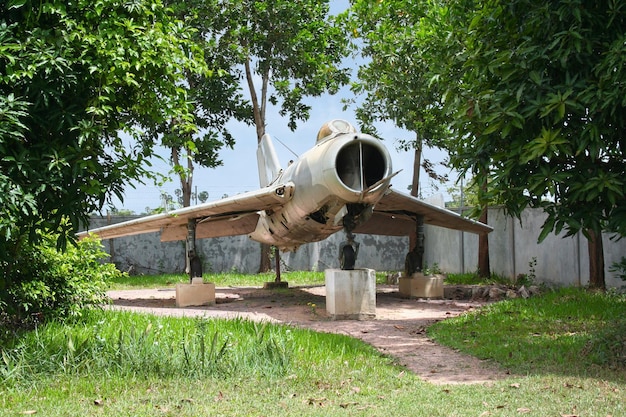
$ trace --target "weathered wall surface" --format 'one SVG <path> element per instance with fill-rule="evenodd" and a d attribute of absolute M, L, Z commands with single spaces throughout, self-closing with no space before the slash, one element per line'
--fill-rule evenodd
<path fill-rule="evenodd" d="M 521 274 L 530 274 L 534 271 L 537 281 L 568 286 L 584 286 L 589 284 L 589 262 L 586 238 L 580 233 L 572 237 L 562 237 L 566 234 L 556 235 L 549 235 L 541 244 L 537 243 L 541 228 L 547 216 L 540 210 L 527 209 L 522 214 L 521 221 L 504 215 L 502 210 L 494 208 L 489 210 L 488 223 L 495 229 L 489 236 L 490 267 L 492 272 L 508 277 L 513 278 Z M 426 226 L 426 246 L 425 261 L 430 265 L 437 263 L 442 270 L 448 272 L 471 272 L 477 270 L 478 258 L 478 239 L 477 235 L 429 226 Z M 626 239 L 618 240 L 611 239 L 611 235 L 603 234 L 605 262 L 606 283 L 608 287 L 620 287 L 626 284 L 615 273 L 608 271 L 612 264 L 619 261 L 622 256 L 626 256 Z"/>
<path fill-rule="evenodd" d="M 546 217 L 540 210 L 525 210 L 520 221 L 504 216 L 503 211 L 495 208 L 489 211 L 489 224 L 495 229 L 489 236 L 490 259 L 492 272 L 512 278 L 520 274 L 534 274 L 539 282 L 581 286 L 589 283 L 587 242 L 582 234 L 567 238 L 550 235 L 540 245 L 536 241 Z M 142 235 L 106 240 L 103 243 L 112 260 L 121 270 L 128 270 L 132 266 L 137 273 L 150 274 L 184 272 L 184 242 L 160 242 L 157 232 Z M 424 260 L 429 267 L 436 264 L 445 272 L 471 272 L 477 269 L 478 235 L 455 231 L 427 225 L 425 231 L 426 250 Z M 260 252 L 259 243 L 252 241 L 246 236 L 231 237 L 199 240 L 198 244 L 205 272 L 222 272 L 233 271 L 253 273 L 258 269 Z M 408 250 L 408 238 L 357 235 L 357 241 L 361 244 L 356 266 L 372 268 L 381 271 L 394 271 L 403 270 L 405 256 Z M 321 270 L 338 267 L 338 247 L 346 237 L 340 232 L 321 242 L 315 242 L 303 246 L 294 253 L 285 253 L 281 255 L 283 270 Z M 604 239 L 606 282 L 608 287 L 619 287 L 626 284 L 608 269 L 626 254 L 626 239 L 615 241 L 605 234 Z M 133 217 L 92 217 L 92 228 L 137 218 Z"/>
<path fill-rule="evenodd" d="M 105 249 L 111 256 L 111 260 L 122 270 L 128 270 L 132 267 L 136 272 L 148 274 L 181 272 L 185 269 L 184 250 L 184 242 L 161 242 L 158 233 L 147 234 L 111 239 L 103 241 Z M 203 263 L 203 270 L 207 272 L 220 272 L 235 271 L 247 273 L 256 273 L 260 262 L 260 243 L 250 240 L 246 235 L 209 239 L 199 239 L 197 243 Z M 408 238 L 365 235 L 357 235 L 360 246 L 356 267 L 366 267 L 378 270 L 395 271 L 404 269 L 404 259 L 408 246 Z M 345 240 L 345 235 L 340 232 L 321 242 L 315 242 L 302 246 L 295 252 L 281 254 L 281 259 L 284 270 L 322 270 L 339 267 L 338 252 L 340 243 Z M 137 216 L 123 217 L 103 217 L 92 217 L 91 228 L 125 221 L 137 218 Z"/>

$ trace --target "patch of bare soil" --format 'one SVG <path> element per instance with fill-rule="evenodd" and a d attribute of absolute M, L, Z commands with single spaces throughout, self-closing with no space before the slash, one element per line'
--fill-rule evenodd
<path fill-rule="evenodd" d="M 375 347 L 383 353 L 392 356 L 401 364 L 427 381 L 437 384 L 486 383 L 508 377 L 506 372 L 489 363 L 437 344 L 427 337 L 425 329 L 435 322 L 462 314 L 480 307 L 485 303 L 455 300 L 420 300 L 399 298 L 396 286 L 379 285 L 377 289 L 376 318 L 371 320 L 333 320 L 326 312 L 325 288 L 321 286 L 291 288 L 287 290 L 269 290 L 257 288 L 216 288 L 216 305 L 178 309 L 175 305 L 175 293 L 174 289 L 152 290 L 109 291 L 109 295 L 113 301 L 111 308 L 127 309 L 155 314 L 182 316 L 200 316 L 230 318 L 239 317 L 255 320 L 267 320 L 320 331 L 344 334 L 361 339 Z"/>

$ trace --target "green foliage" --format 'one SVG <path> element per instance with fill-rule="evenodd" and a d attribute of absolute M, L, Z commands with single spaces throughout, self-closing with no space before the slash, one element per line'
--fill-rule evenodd
<path fill-rule="evenodd" d="M 352 83 L 351 90 L 363 99 L 355 110 L 363 131 L 376 134 L 375 122 L 392 121 L 395 125 L 414 133 L 412 137 L 401 137 L 397 139 L 399 148 L 406 150 L 415 149 L 415 166 L 422 168 L 434 184 L 447 182 L 447 174 L 439 174 L 431 161 L 422 158 L 422 150 L 424 146 L 441 148 L 449 136 L 449 119 L 443 110 L 441 101 L 442 87 L 431 79 L 437 67 L 433 54 L 439 53 L 432 46 L 431 40 L 423 35 L 428 33 L 427 15 L 432 2 L 398 1 L 383 1 L 356 0 L 343 18 L 349 31 L 354 37 L 354 42 L 365 62 L 358 70 L 358 80 Z M 419 187 L 420 169 L 414 169 L 412 186 Z M 356 99 L 345 100 L 346 104 L 357 103 Z M 421 190 L 415 189 L 415 195 L 421 195 Z"/>
<path fill-rule="evenodd" d="M 591 292 L 581 289 L 563 289 L 527 299 L 520 298 L 492 304 L 483 309 L 436 324 L 429 331 L 429 335 L 441 342 L 481 358 L 489 358 L 516 373 L 525 374 L 562 373 L 585 375 L 609 369 L 624 368 L 624 346 L 626 335 L 623 323 L 626 300 L 625 296 L 612 293 Z"/>
<path fill-rule="evenodd" d="M 228 321 L 212 319 L 162 317 L 121 312 L 93 310 L 74 320 L 63 323 L 50 322 L 9 342 L 1 348 L 0 373 L 4 378 L 4 384 L 27 385 L 47 376 L 71 375 L 76 376 L 101 375 L 150 379 L 193 378 L 217 377 L 221 378 L 282 377 L 311 361 L 322 351 L 334 348 L 338 351 L 326 359 L 337 363 L 371 353 L 371 348 L 345 336 L 336 335 L 324 337 L 309 331 L 237 319 Z M 307 348 L 299 351 L 298 346 Z"/>
<path fill-rule="evenodd" d="M 615 262 L 609 267 L 609 271 L 612 272 L 616 273 L 617 276 L 623 280 L 626 281 L 626 257 L 622 257 L 620 261 L 616 262 Z"/>
<path fill-rule="evenodd" d="M 539 240 L 551 233 L 573 235 L 581 230 L 590 240 L 590 259 L 599 259 L 601 239 L 594 239 L 604 230 L 626 236 L 626 166 L 624 162 L 626 111 L 624 88 L 626 84 L 626 10 L 619 1 L 589 3 L 581 0 L 546 2 L 534 0 L 493 1 L 435 0 L 420 2 L 405 0 L 377 2 L 354 1 L 354 29 L 363 40 L 365 53 L 373 61 L 360 71 L 361 82 L 356 91 L 368 91 L 364 116 L 391 120 L 428 138 L 430 131 L 438 144 L 449 150 L 451 168 L 471 174 L 478 191 L 478 211 L 487 205 L 502 204 L 509 213 L 518 217 L 526 206 L 542 208 L 547 215 Z M 590 278 L 593 286 L 604 287 L 603 268 L 590 264 Z"/>
<path fill-rule="evenodd" d="M 450 32 L 441 60 L 448 63 L 454 77 L 447 78 L 446 101 L 456 137 L 450 144 L 451 163 L 461 170 L 474 172 L 479 183 L 489 178 L 489 190 L 482 193 L 480 198 L 504 205 L 510 213 L 517 215 L 527 206 L 542 207 L 548 216 L 540 240 L 552 232 L 571 235 L 581 230 L 591 230 L 597 233 L 603 230 L 626 234 L 624 150 L 625 106 L 621 87 L 625 81 L 623 48 L 626 29 L 626 11 L 615 2 L 589 4 L 577 0 L 546 3 L 532 0 L 520 0 L 511 2 L 480 2 L 481 8 L 461 1 L 448 3 L 447 20 L 438 22 Z"/>
<path fill-rule="evenodd" d="M 443 274 L 443 272 L 439 266 L 438 263 L 434 262 L 432 266 L 427 265 L 425 262 L 422 273 L 427 276 L 432 275 Z"/>
<path fill-rule="evenodd" d="M 174 286 L 177 283 L 186 283 L 190 281 L 188 275 L 175 274 L 153 275 L 142 275 L 130 276 L 125 274 L 111 279 L 111 289 L 153 288 Z M 204 281 L 213 283 L 219 286 L 243 287 L 250 286 L 263 286 L 264 283 L 274 281 L 275 277 L 275 273 L 250 274 L 239 273 L 235 272 L 226 273 L 204 274 Z M 307 285 L 323 285 L 325 279 L 324 272 L 298 271 L 282 272 L 281 275 L 283 281 L 289 282 L 290 286 Z M 381 272 L 376 274 L 380 282 L 385 282 L 385 273 Z"/>
<path fill-rule="evenodd" d="M 194 164 L 210 168 L 223 165 L 218 152 L 224 147 L 233 148 L 235 141 L 227 127 L 227 123 L 232 119 L 251 123 L 251 108 L 241 94 L 240 80 L 235 69 L 237 61 L 233 59 L 231 50 L 220 47 L 212 29 L 220 22 L 223 4 L 215 0 L 196 0 L 192 1 L 166 0 L 164 2 L 186 26 L 193 29 L 191 33 L 193 42 L 202 52 L 208 71 L 201 73 L 188 71 L 184 72 L 184 86 L 189 100 L 193 102 L 192 111 L 198 130 L 191 132 L 180 125 L 180 119 L 164 120 L 160 127 L 162 145 L 171 150 L 172 173 L 176 175 L 180 181 L 182 193 L 180 203 L 183 207 L 191 205 L 193 197 L 192 187 Z"/>
<path fill-rule="evenodd" d="M 447 188 L 447 194 L 451 197 L 452 201 L 446 203 L 446 208 L 453 208 L 457 209 L 463 207 L 464 209 L 478 207 L 480 206 L 478 197 L 479 189 L 476 183 L 470 181 L 469 184 L 461 182 Z"/>
<path fill-rule="evenodd" d="M 533 367 L 529 373 L 483 384 L 450 384 L 444 386 L 427 382 L 355 338 L 269 324 L 256 324 L 240 320 L 202 320 L 190 318 L 158 317 L 115 311 L 98 311 L 87 314 L 68 324 L 51 323 L 0 347 L 0 416 L 31 414 L 54 416 L 103 414 L 143 416 L 166 415 L 218 415 L 225 416 L 258 415 L 343 416 L 459 416 L 487 414 L 513 416 L 522 414 L 603 416 L 624 414 L 624 371 L 601 365 L 589 365 L 585 347 L 582 360 L 561 360 L 562 338 L 573 338 L 582 321 L 590 328 L 624 308 L 618 298 L 569 296 L 562 292 L 558 297 L 530 299 L 523 311 L 511 307 L 511 303 L 498 303 L 500 310 L 486 312 L 483 323 L 490 332 L 472 334 L 472 318 L 466 322 L 458 318 L 450 328 L 450 339 L 459 343 L 481 345 L 483 336 L 502 335 L 495 341 L 486 341 L 493 357 L 509 358 L 511 344 L 523 337 L 524 327 L 514 327 L 516 321 L 550 323 L 548 314 L 560 312 L 550 327 L 526 335 L 525 341 L 541 340 L 545 347 L 534 349 L 531 354 L 539 354 L 537 363 L 514 352 L 511 360 Z M 279 347 L 270 354 L 262 353 L 271 338 Z M 192 370 L 185 365 L 183 344 L 195 366 Z M 581 312 L 579 302 L 591 302 L 591 313 Z M 123 369 L 117 364 L 117 352 L 122 350 L 125 359 Z M 184 372 L 167 371 L 173 363 L 180 363 Z M 553 331 L 568 326 L 573 320 L 576 327 L 569 327 L 570 333 Z M 231 364 L 237 365 L 223 373 L 215 370 Z M 145 367 L 129 372 L 131 362 Z M 204 342 L 204 371 L 201 365 L 203 338 Z M 265 358 L 254 363 L 253 355 Z M 466 316 L 481 316 L 479 310 Z M 611 310 L 609 314 L 601 315 L 602 309 Z M 123 349 L 118 349 L 121 332 Z M 283 359 L 268 360 L 273 354 Z M 289 349 L 286 358 L 279 352 Z"/>
<path fill-rule="evenodd" d="M 288 126 L 294 131 L 298 120 L 306 121 L 309 117 L 310 106 L 303 100 L 308 96 L 319 96 L 324 93 L 334 94 L 349 81 L 349 69 L 340 67 L 342 59 L 347 55 L 347 40 L 344 27 L 335 23 L 328 15 L 328 1 L 310 0 L 294 2 L 287 0 L 266 1 L 252 0 L 230 0 L 219 3 L 213 33 L 221 49 L 232 51 L 234 63 L 243 66 L 241 77 L 246 79 L 252 99 L 250 104 L 254 112 L 254 120 L 259 141 L 265 130 L 267 103 L 280 106 L 279 115 L 288 117 Z M 255 86 L 257 79 L 255 73 L 261 80 L 261 86 Z"/>
<path fill-rule="evenodd" d="M 84 308 L 98 306 L 107 302 L 105 291 L 109 281 L 122 275 L 113 264 L 101 263 L 108 255 L 103 251 L 99 240 L 89 237 L 70 246 L 62 253 L 55 246 L 56 236 L 44 235 L 38 244 L 34 245 L 23 242 L 21 249 L 13 260 L 3 260 L 0 264 L 3 276 L 3 286 L 0 292 L 0 303 L 4 304 L 4 313 L 0 317 L 0 321 L 5 321 L 7 325 L 13 323 L 19 326 L 28 326 L 38 322 L 73 317 L 81 314 Z"/>
<path fill-rule="evenodd" d="M 499 284 L 510 285 L 512 281 L 508 278 L 494 273 L 491 273 L 489 277 L 486 278 L 479 275 L 478 272 L 472 272 L 468 273 L 450 273 L 446 274 L 445 284 L 450 285 L 482 285 Z"/>
<path fill-rule="evenodd" d="M 373 124 L 376 120 L 384 121 L 391 120 L 398 126 L 416 133 L 416 138 L 401 138 L 400 143 L 404 149 L 421 149 L 423 143 L 432 146 L 440 146 L 449 134 L 448 128 L 449 122 L 442 110 L 441 102 L 442 86 L 432 79 L 438 66 L 436 61 L 438 52 L 435 45 L 429 44 L 432 28 L 428 21 L 428 14 L 433 7 L 433 2 L 396 1 L 390 2 L 374 2 L 366 0 L 353 1 L 346 17 L 346 23 L 367 63 L 358 68 L 358 81 L 352 84 L 352 89 L 356 94 L 365 94 L 365 99 L 357 110 L 357 115 L 366 131 L 375 131 Z"/>
<path fill-rule="evenodd" d="M 145 160 L 151 153 L 154 137 L 162 120 L 178 119 L 181 130 L 193 131 L 195 127 L 185 92 L 180 86 L 183 72 L 202 72 L 205 64 L 196 57 L 201 54 L 189 39 L 189 31 L 164 8 L 160 1 L 142 0 L 123 2 L 108 0 L 67 2 L 59 0 L 29 1 L 4 1 L 0 6 L 0 204 L 2 212 L 0 227 L 0 247 L 11 255 L 22 236 L 37 239 L 36 229 L 58 233 L 61 248 L 81 223 L 86 224 L 88 214 L 98 210 L 114 195 L 121 197 L 125 184 L 146 174 Z M 127 149 L 122 139 L 125 134 L 139 140 L 133 149 Z"/>

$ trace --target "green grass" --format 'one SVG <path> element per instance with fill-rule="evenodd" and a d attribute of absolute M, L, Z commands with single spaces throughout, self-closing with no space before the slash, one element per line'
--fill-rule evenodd
<path fill-rule="evenodd" d="M 188 283 L 189 279 L 187 275 L 183 274 L 165 274 L 161 275 L 145 275 L 123 276 L 116 279 L 111 283 L 111 289 L 153 288 L 168 287 L 174 286 L 178 283 Z M 266 282 L 270 282 L 275 280 L 275 273 L 252 274 L 234 273 L 205 274 L 203 278 L 205 282 L 211 282 L 218 286 L 224 287 L 261 286 Z M 286 272 L 281 274 L 281 280 L 289 282 L 290 286 L 324 284 L 324 272 L 319 272 L 297 271 L 295 272 Z"/>
<path fill-rule="evenodd" d="M 360 341 L 342 335 L 322 334 L 281 325 L 266 325 L 245 321 L 162 317 L 109 311 L 88 313 L 72 323 L 51 323 L 15 338 L 10 344 L 0 347 L 0 417 L 31 414 L 50 416 L 190 416 L 209 415 L 232 416 L 475 416 L 548 416 L 575 415 L 597 417 L 626 415 L 626 368 L 609 358 L 619 358 L 625 351 L 616 347 L 626 332 L 619 324 L 626 318 L 625 297 L 565 290 L 526 300 L 518 299 L 494 304 L 429 328 L 430 334 L 442 342 L 495 362 L 511 370 L 511 379 L 484 385 L 458 385 L 438 386 L 426 383 Z"/>
<path fill-rule="evenodd" d="M 585 291 L 578 289 L 564 289 L 550 292 L 540 297 L 502 301 L 453 319 L 443 321 L 429 328 L 429 336 L 440 342 L 483 359 L 490 359 L 517 374 L 558 374 L 568 376 L 591 376 L 607 378 L 622 377 L 626 374 L 626 295 Z"/>
<path fill-rule="evenodd" d="M 290 327 L 242 320 L 224 320 L 197 318 L 179 318 L 122 312 L 96 310 L 87 312 L 80 319 L 70 323 L 50 322 L 7 344 L 2 350 L 2 363 L 0 371 L 6 385 L 26 386 L 49 375 L 107 375 L 124 378 L 145 377 L 172 378 L 181 376 L 189 378 L 213 377 L 234 378 L 249 376 L 273 377 L 285 375 L 300 365 L 307 364 L 324 351 L 338 348 L 332 356 L 327 356 L 326 361 L 335 361 L 337 366 L 373 353 L 373 348 L 342 335 L 321 335 L 311 331 L 294 329 Z"/>
<path fill-rule="evenodd" d="M 162 275 L 137 275 L 129 276 L 127 275 L 116 278 L 110 285 L 110 289 L 118 290 L 138 288 L 155 288 L 170 287 L 174 286 L 178 283 L 185 283 L 189 282 L 188 276 L 183 274 L 164 274 Z M 234 273 L 205 274 L 203 278 L 205 282 L 211 282 L 218 286 L 224 287 L 261 286 L 266 282 L 270 282 L 275 280 L 275 273 L 250 274 Z M 323 285 L 325 281 L 324 272 L 303 271 L 281 272 L 281 280 L 287 282 L 292 286 L 315 285 Z M 377 272 L 377 283 L 383 283 L 386 281 L 386 272 Z"/>
<path fill-rule="evenodd" d="M 444 282 L 447 285 L 476 285 L 495 284 L 499 284 L 510 285 L 512 281 L 508 278 L 495 274 L 491 274 L 491 278 L 484 278 L 479 276 L 475 271 L 471 273 L 454 273 L 446 274 L 446 278 Z"/>

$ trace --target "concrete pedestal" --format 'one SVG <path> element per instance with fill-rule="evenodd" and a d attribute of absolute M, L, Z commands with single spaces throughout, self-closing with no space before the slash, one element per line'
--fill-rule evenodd
<path fill-rule="evenodd" d="M 326 298 L 326 308 L 329 315 L 334 319 L 344 319 L 361 320 L 374 318 L 376 314 L 376 278 L 375 271 L 371 269 L 342 270 L 338 269 L 326 269 L 325 274 Z"/>
<path fill-rule="evenodd" d="M 194 281 L 190 284 L 176 284 L 176 306 L 179 307 L 200 306 L 211 305 L 215 303 L 215 283 L 202 283 L 202 279 L 198 279 L 194 278 Z"/>
<path fill-rule="evenodd" d="M 443 287 L 444 275 L 433 275 L 425 276 L 421 273 L 417 272 L 410 277 L 401 277 L 399 280 L 399 292 L 402 297 L 409 298 L 443 298 L 444 294 Z"/>

